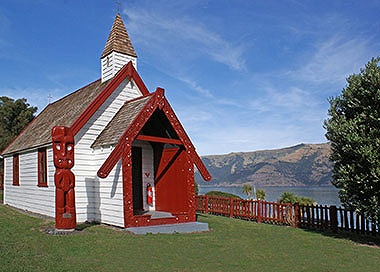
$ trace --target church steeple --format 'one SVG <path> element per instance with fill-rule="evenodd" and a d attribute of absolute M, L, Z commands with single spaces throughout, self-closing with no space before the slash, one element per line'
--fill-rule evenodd
<path fill-rule="evenodd" d="M 101 62 L 102 82 L 103 82 L 111 78 L 126 64 L 131 60 L 134 65 L 137 70 L 137 56 L 131 42 L 128 34 L 125 27 L 122 19 L 119 13 L 115 17 L 107 42 L 101 56 Z"/>

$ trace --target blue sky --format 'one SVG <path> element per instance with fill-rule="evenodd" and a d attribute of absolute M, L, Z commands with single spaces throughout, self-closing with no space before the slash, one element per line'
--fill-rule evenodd
<path fill-rule="evenodd" d="M 325 143 L 323 120 L 327 118 L 328 97 L 338 95 L 345 86 L 347 76 L 358 72 L 373 57 L 380 55 L 380 1 L 248 1 L 244 0 L 228 1 L 160 1 L 129 0 L 121 2 L 120 12 L 138 56 L 138 70 L 149 90 L 153 92 L 158 85 L 166 90 L 166 95 L 197 149 L 201 155 L 279 148 L 302 143 Z M 38 106 L 40 111 L 47 105 L 50 95 L 52 102 L 100 78 L 100 57 L 117 11 L 116 1 L 36 0 L 1 0 L 0 8 L 0 94 L 15 98 L 25 97 L 31 105 Z"/>

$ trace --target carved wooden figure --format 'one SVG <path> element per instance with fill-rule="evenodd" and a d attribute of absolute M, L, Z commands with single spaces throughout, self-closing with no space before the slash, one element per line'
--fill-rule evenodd
<path fill-rule="evenodd" d="M 76 225 L 75 198 L 74 188 L 75 186 L 75 176 L 70 169 L 74 166 L 74 137 L 70 128 L 59 126 L 55 126 L 52 130 L 53 153 L 54 159 L 54 164 L 56 168 L 54 178 L 56 190 L 56 229 L 74 229 Z"/>

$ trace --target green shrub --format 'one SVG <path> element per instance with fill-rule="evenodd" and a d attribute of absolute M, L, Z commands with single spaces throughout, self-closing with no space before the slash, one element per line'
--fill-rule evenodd
<path fill-rule="evenodd" d="M 226 197 L 239 198 L 239 199 L 242 198 L 238 196 L 230 193 L 219 191 L 209 191 L 209 192 L 204 195 L 206 195 L 211 196 Z"/>
<path fill-rule="evenodd" d="M 265 190 L 261 189 L 258 189 L 256 192 L 256 198 L 259 200 L 265 200 L 266 196 Z"/>
<path fill-rule="evenodd" d="M 198 195 L 199 191 L 199 189 L 198 182 L 197 184 L 194 180 L 194 189 L 195 195 Z"/>
<path fill-rule="evenodd" d="M 282 203 L 292 203 L 290 204 L 298 203 L 301 205 L 312 205 L 317 202 L 313 199 L 308 197 L 298 196 L 291 192 L 283 192 L 277 202 Z"/>

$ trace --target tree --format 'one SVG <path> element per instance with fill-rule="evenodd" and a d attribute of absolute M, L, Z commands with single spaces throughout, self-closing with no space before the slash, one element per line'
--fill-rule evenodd
<path fill-rule="evenodd" d="M 326 138 L 330 141 L 332 150 L 331 159 L 333 163 L 333 179 L 332 183 L 339 189 L 339 196 L 342 203 L 345 207 L 352 208 L 359 212 L 364 214 L 375 221 L 380 219 L 380 100 L 380 69 L 378 65 L 380 58 L 374 58 L 366 64 L 365 69 L 361 69 L 359 74 L 353 74 L 347 78 L 347 84 L 340 95 L 329 99 L 330 107 L 328 111 L 329 118 L 323 123 L 326 130 Z"/>
<path fill-rule="evenodd" d="M 296 197 L 294 194 L 295 193 L 289 192 L 283 192 L 280 196 L 280 197 L 277 201 L 277 202 L 282 203 L 291 203 L 293 204 L 297 202 Z"/>
<path fill-rule="evenodd" d="M 252 190 L 252 186 L 249 184 L 244 184 L 243 187 L 242 193 L 246 194 L 247 195 L 247 199 L 250 199 L 251 197 Z"/>
<path fill-rule="evenodd" d="M 258 189 L 256 192 L 256 198 L 259 200 L 265 200 L 266 195 L 265 190 L 261 189 Z"/>
<path fill-rule="evenodd" d="M 33 107 L 28 104 L 25 98 L 15 100 L 6 96 L 2 96 L 0 99 L 0 152 L 22 131 L 30 122 L 34 117 L 34 113 L 37 111 L 37 107 Z"/>
<path fill-rule="evenodd" d="M 199 191 L 199 187 L 198 182 L 197 184 L 194 180 L 194 189 L 195 195 L 198 195 Z"/>
<path fill-rule="evenodd" d="M 240 199 L 240 197 L 234 194 L 226 192 L 220 191 L 210 191 L 205 194 L 205 195 L 209 196 L 220 197 L 232 198 L 236 198 Z"/>
<path fill-rule="evenodd" d="M 3 95 L 0 99 L 0 153 L 30 122 L 34 118 L 34 114 L 37 110 L 37 107 L 31 107 L 27 102 L 25 98 L 14 100 Z M 0 183 L 3 179 L 3 160 L 0 160 Z M 2 184 L 0 184 L 1 189 Z"/>
<path fill-rule="evenodd" d="M 297 203 L 301 205 L 312 205 L 317 202 L 313 199 L 308 197 L 298 196 L 291 192 L 283 192 L 277 202 L 282 203 L 290 203 L 292 204 Z"/>

